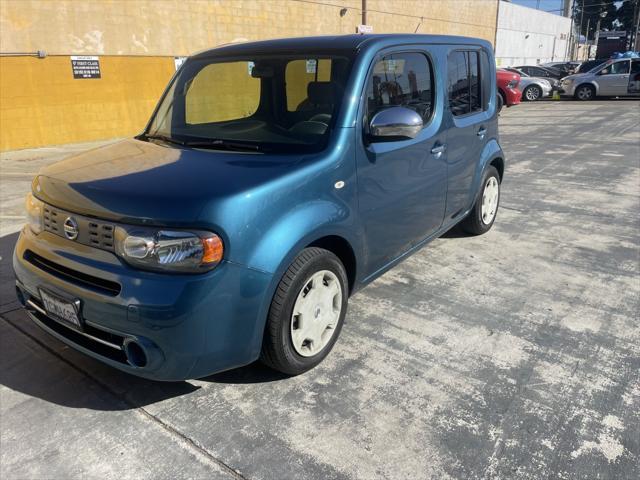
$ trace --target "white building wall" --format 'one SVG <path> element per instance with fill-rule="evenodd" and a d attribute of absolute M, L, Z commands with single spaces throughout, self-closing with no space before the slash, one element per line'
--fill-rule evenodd
<path fill-rule="evenodd" d="M 566 61 L 567 47 L 571 25 L 570 18 L 513 4 L 509 2 L 500 1 L 499 6 L 496 39 L 495 57 L 498 66 L 532 65 L 552 61 Z"/>

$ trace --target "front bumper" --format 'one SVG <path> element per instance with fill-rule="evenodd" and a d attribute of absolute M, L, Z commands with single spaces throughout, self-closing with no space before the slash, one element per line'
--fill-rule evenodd
<path fill-rule="evenodd" d="M 559 89 L 559 91 L 558 89 L 560 95 L 571 96 L 573 96 L 575 91 L 575 82 L 567 83 L 561 83 Z"/>
<path fill-rule="evenodd" d="M 127 266 L 112 253 L 79 244 L 47 232 L 35 236 L 28 227 L 21 232 L 14 252 L 13 265 L 17 280 L 18 296 L 32 319 L 46 331 L 75 348 L 110 365 L 133 374 L 157 380 L 181 380 L 200 377 L 250 363 L 258 358 L 271 293 L 272 275 L 225 261 L 211 272 L 199 275 L 165 274 L 140 271 Z M 83 329 L 75 329 L 46 315 L 40 295 L 41 287 L 71 301 L 79 300 Z M 144 362 L 132 361 L 130 352 L 143 354 Z"/>
<path fill-rule="evenodd" d="M 521 101 L 522 92 L 516 88 L 508 88 L 508 87 L 504 89 L 506 98 L 506 105 L 511 106 L 519 104 Z"/>

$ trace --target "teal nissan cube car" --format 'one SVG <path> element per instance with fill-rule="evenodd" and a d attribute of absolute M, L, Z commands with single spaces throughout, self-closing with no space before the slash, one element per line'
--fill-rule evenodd
<path fill-rule="evenodd" d="M 447 36 L 406 35 L 351 35 L 264 41 L 223 46 L 191 56 L 174 75 L 143 132 L 134 138 L 90 150 L 40 170 L 27 199 L 28 221 L 17 241 L 13 260 L 18 297 L 33 321 L 61 341 L 118 369 L 159 381 L 197 378 L 260 360 L 286 374 L 300 374 L 321 362 L 335 345 L 344 322 L 349 296 L 458 223 L 473 235 L 490 230 L 496 217 L 505 162 L 498 138 L 495 65 L 490 44 L 485 40 Z"/>

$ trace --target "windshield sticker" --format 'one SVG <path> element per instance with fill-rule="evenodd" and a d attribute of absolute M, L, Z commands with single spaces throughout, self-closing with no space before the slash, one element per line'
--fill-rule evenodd
<path fill-rule="evenodd" d="M 313 59 L 310 59 L 306 60 L 306 73 L 310 73 L 315 74 L 317 69 L 317 60 Z"/>
<path fill-rule="evenodd" d="M 252 74 L 253 69 L 255 65 L 255 63 L 251 61 L 247 62 L 248 71 L 248 75 L 251 76 Z"/>
<path fill-rule="evenodd" d="M 374 74 L 401 74 L 404 70 L 404 59 L 389 59 L 387 60 L 383 60 L 377 63 L 374 68 Z"/>

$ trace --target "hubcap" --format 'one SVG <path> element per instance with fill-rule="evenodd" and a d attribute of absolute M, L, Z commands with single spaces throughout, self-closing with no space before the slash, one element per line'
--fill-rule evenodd
<path fill-rule="evenodd" d="M 526 95 L 528 100 L 534 100 L 538 99 L 539 95 L 539 93 L 538 89 L 534 87 L 535 88 L 529 88 Z"/>
<path fill-rule="evenodd" d="M 309 357 L 317 354 L 328 344 L 334 333 L 339 320 L 342 307 L 342 291 L 340 283 L 336 275 L 328 270 L 323 270 L 313 274 L 305 283 L 298 295 L 293 310 L 291 321 L 291 338 L 295 350 L 300 356 Z"/>
<path fill-rule="evenodd" d="M 587 99 L 591 97 L 591 89 L 585 87 L 585 88 L 580 89 L 578 93 L 578 97 L 581 99 Z"/>
<path fill-rule="evenodd" d="M 497 178 L 492 176 L 487 181 L 484 188 L 482 199 L 482 203 L 481 214 L 483 223 L 486 225 L 490 224 L 493 220 L 497 211 L 499 196 L 499 184 Z"/>

